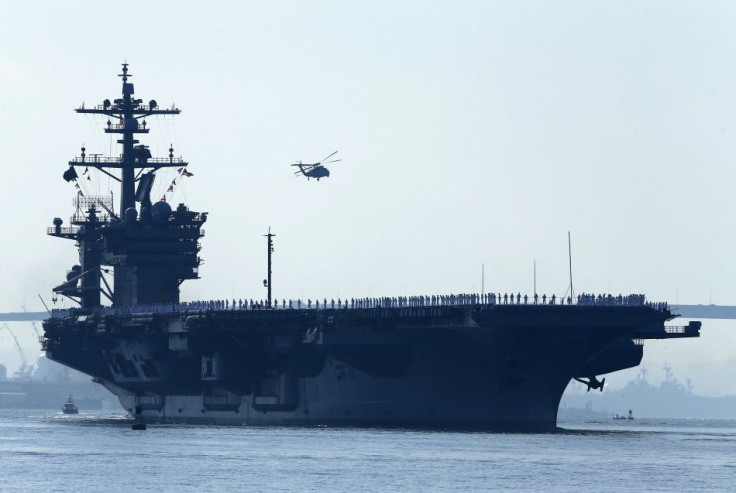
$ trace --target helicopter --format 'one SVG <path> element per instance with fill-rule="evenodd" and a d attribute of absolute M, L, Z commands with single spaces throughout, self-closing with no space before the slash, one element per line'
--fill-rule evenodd
<path fill-rule="evenodd" d="M 322 178 L 331 176 L 329 170 L 322 165 L 341 161 L 341 159 L 335 159 L 330 161 L 326 161 L 339 152 L 336 151 L 316 163 L 312 164 L 305 164 L 300 161 L 291 165 L 292 166 L 299 166 L 299 170 L 293 174 L 297 175 L 300 173 L 307 177 L 307 179 L 314 178 L 318 181 Z"/>

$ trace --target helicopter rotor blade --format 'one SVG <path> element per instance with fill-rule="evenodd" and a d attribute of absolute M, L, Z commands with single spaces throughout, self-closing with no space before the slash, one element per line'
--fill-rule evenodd
<path fill-rule="evenodd" d="M 317 163 L 318 164 L 319 164 L 325 161 L 335 155 L 339 151 L 334 151 L 334 152 L 327 156 Z"/>
<path fill-rule="evenodd" d="M 342 160 L 340 159 L 335 159 L 337 160 L 328 161 L 321 164 L 327 164 L 337 162 Z"/>
<path fill-rule="evenodd" d="M 297 175 L 302 173 L 306 173 L 317 167 L 316 163 L 315 165 L 301 165 L 301 169 L 293 174 Z"/>

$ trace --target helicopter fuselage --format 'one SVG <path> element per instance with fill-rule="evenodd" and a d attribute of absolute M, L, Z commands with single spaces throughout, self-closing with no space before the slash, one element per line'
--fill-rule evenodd
<path fill-rule="evenodd" d="M 305 170 L 302 165 L 298 165 L 301 172 L 303 174 L 307 177 L 308 181 L 311 178 L 316 178 L 319 182 L 319 179 L 325 177 L 329 177 L 330 173 L 328 169 L 321 166 L 313 167 L 310 169 Z"/>
<path fill-rule="evenodd" d="M 315 178 L 318 180 L 323 177 L 329 177 L 330 174 L 328 169 L 322 166 L 318 166 L 304 173 L 308 178 Z"/>

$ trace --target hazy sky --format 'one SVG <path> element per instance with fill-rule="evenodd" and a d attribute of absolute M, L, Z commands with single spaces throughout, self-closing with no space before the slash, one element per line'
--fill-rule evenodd
<path fill-rule="evenodd" d="M 3 226 L 0 311 L 39 310 L 37 292 L 47 298 L 77 258 L 73 243 L 44 235 L 56 215 L 69 222 L 75 189 L 60 176 L 84 142 L 88 153 L 119 154 L 111 137 L 101 133 L 105 118 L 73 114 L 72 108 L 120 96 L 119 63 L 129 61 L 137 97 L 182 108 L 179 118 L 149 118 L 150 134 L 142 138 L 156 156 L 166 156 L 171 142 L 193 171 L 170 199 L 210 213 L 203 242 L 201 279 L 183 284 L 183 299 L 262 298 L 266 266 L 264 234 L 270 225 L 275 233 L 274 295 L 278 297 L 347 297 L 481 291 L 481 263 L 485 263 L 485 291 L 531 292 L 536 258 L 538 292 L 563 294 L 568 286 L 567 232 L 572 231 L 574 285 L 578 292 L 646 293 L 650 298 L 672 302 L 736 304 L 736 236 L 734 232 L 736 132 L 736 6 L 733 2 L 589 1 L 379 2 L 125 2 L 0 2 L 0 150 Z M 293 177 L 290 162 L 315 161 L 335 150 L 343 160 L 330 167 L 333 176 L 318 183 Z M 109 179 L 96 177 L 84 184 L 87 193 L 109 194 Z M 173 176 L 160 172 L 155 190 L 164 191 Z M 721 339 L 713 341 L 712 351 L 726 351 Z M 729 326 L 716 329 L 730 338 Z"/>

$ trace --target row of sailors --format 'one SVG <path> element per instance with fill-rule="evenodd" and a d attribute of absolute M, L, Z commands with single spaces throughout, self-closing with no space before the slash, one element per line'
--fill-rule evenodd
<path fill-rule="evenodd" d="M 306 303 L 301 300 L 274 300 L 272 308 L 278 309 L 297 309 L 358 309 L 384 307 L 390 308 L 483 305 L 494 305 L 498 304 L 511 305 L 531 304 L 554 305 L 572 305 L 574 300 L 570 297 L 560 297 L 534 294 L 533 296 L 509 293 L 486 293 L 482 294 L 462 294 L 398 297 L 358 298 L 331 300 L 324 298 L 320 301 L 308 299 Z M 268 302 L 261 300 L 225 300 L 194 301 L 172 304 L 139 304 L 127 306 L 103 307 L 99 309 L 102 314 L 114 314 L 118 315 L 152 313 L 162 313 L 219 310 L 252 310 L 269 309 Z M 576 296 L 577 305 L 596 306 L 649 306 L 661 311 L 669 310 L 667 303 L 647 303 L 644 295 L 636 294 L 623 296 L 584 294 Z M 70 316 L 70 310 L 62 309 L 53 309 L 52 317 Z"/>
<path fill-rule="evenodd" d="M 646 299 L 644 294 L 631 294 L 626 296 L 618 295 L 619 296 L 605 295 L 597 295 L 585 293 L 578 295 L 577 300 L 579 305 L 593 305 L 616 306 L 641 306 L 646 304 Z"/>
<path fill-rule="evenodd" d="M 412 307 L 443 306 L 461 306 L 483 304 L 542 304 L 557 305 L 572 304 L 572 297 L 558 297 L 554 294 L 548 297 L 544 294 L 540 296 L 536 294 L 532 297 L 525 295 L 509 293 L 490 293 L 488 294 L 471 294 L 394 297 L 337 299 L 328 301 L 325 297 L 322 301 L 308 299 L 306 303 L 301 300 L 283 300 L 273 302 L 273 308 L 278 309 L 292 309 L 324 309 L 329 308 L 334 309 L 387 307 L 391 308 Z M 577 296 L 577 304 L 582 305 L 613 306 L 654 306 L 650 303 L 646 303 L 644 295 L 613 296 L 609 295 L 591 295 L 583 294 Z M 266 309 L 268 305 L 267 301 L 233 299 L 231 304 L 229 300 L 201 301 L 183 303 L 188 309 L 243 310 Z M 655 306 L 662 308 L 666 307 L 666 303 L 659 303 Z"/>
<path fill-rule="evenodd" d="M 668 311 L 669 307 L 667 302 L 647 302 L 644 294 L 632 294 L 624 296 L 620 294 L 618 296 L 606 295 L 584 294 L 578 295 L 578 305 L 611 306 L 646 306 L 654 308 L 659 311 Z"/>

